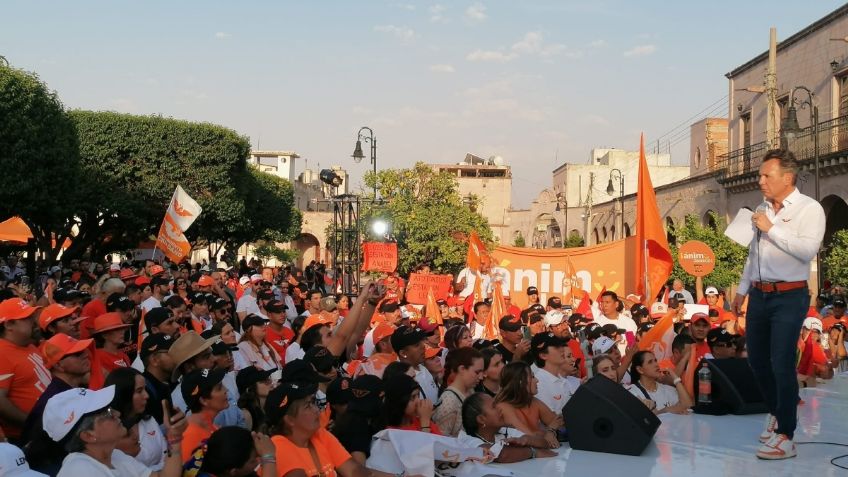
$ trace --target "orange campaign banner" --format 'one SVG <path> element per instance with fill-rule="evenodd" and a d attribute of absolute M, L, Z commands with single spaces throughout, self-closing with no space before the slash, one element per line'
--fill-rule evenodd
<path fill-rule="evenodd" d="M 428 292 L 432 287 L 436 299 L 446 299 L 448 295 L 451 285 L 453 279 L 453 275 L 443 275 L 431 274 L 411 273 L 408 281 L 406 285 L 406 298 L 409 303 L 420 305 L 427 305 L 427 296 Z"/>
<path fill-rule="evenodd" d="M 632 258 L 636 252 L 636 237 L 629 237 L 625 239 L 594 246 L 563 249 L 536 249 L 505 246 L 498 246 L 491 254 L 493 260 L 492 275 L 500 274 L 502 279 L 502 291 L 509 294 L 513 303 L 522 308 L 527 306 L 526 288 L 536 286 L 539 291 L 542 304 L 551 296 L 561 297 L 569 292 L 576 297 L 582 294 L 576 290 L 581 289 L 594 296 L 605 288 L 622 296 L 633 290 L 636 285 L 635 264 Z"/>
<path fill-rule="evenodd" d="M 183 233 L 179 228 L 170 215 L 166 214 L 163 221 L 157 238 L 157 242 L 156 246 L 163 251 L 168 259 L 173 262 L 178 262 L 190 253 L 191 246 Z"/>
<path fill-rule="evenodd" d="M 363 260 L 362 271 L 383 272 L 393 272 L 397 269 L 398 257 L 397 243 L 393 242 L 367 242 L 363 244 Z"/>

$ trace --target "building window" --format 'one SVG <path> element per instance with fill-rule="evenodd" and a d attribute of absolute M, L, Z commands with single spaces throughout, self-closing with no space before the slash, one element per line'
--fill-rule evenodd
<path fill-rule="evenodd" d="M 696 169 L 700 168 L 701 164 L 701 151 L 700 146 L 696 147 L 695 156 L 695 165 Z"/>
<path fill-rule="evenodd" d="M 781 129 L 788 115 L 789 97 L 787 95 L 777 99 L 777 103 L 779 110 L 779 123 L 777 127 Z"/>

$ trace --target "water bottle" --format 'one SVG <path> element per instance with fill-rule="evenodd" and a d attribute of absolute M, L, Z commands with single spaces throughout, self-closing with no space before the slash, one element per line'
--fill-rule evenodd
<path fill-rule="evenodd" d="M 711 395 L 712 391 L 711 384 L 711 372 L 706 361 L 704 362 L 701 369 L 698 372 L 698 404 L 711 404 Z"/>

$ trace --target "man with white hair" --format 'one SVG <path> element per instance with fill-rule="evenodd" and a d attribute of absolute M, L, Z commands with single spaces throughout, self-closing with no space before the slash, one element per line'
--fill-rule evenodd
<path fill-rule="evenodd" d="M 107 313 L 106 301 L 108 297 L 114 293 L 123 294 L 126 287 L 125 283 L 119 278 L 109 278 L 101 285 L 98 293 L 92 299 L 92 300 L 83 307 L 81 314 L 85 319 L 80 325 L 80 335 L 81 339 L 86 339 L 90 337 L 94 327 L 94 320 L 101 315 Z"/>

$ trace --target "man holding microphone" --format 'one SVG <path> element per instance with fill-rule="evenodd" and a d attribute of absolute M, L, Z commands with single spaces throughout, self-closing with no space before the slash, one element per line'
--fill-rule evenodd
<path fill-rule="evenodd" d="M 763 444 L 757 452 L 757 458 L 773 460 L 796 457 L 796 449 L 792 440 L 797 422 L 798 386 L 795 364 L 797 342 L 810 300 L 807 282 L 810 272 L 810 263 L 818 252 L 824 235 L 826 219 L 821 205 L 813 199 L 800 193 L 796 187 L 799 165 L 792 152 L 781 149 L 766 152 L 759 170 L 759 186 L 765 200 L 751 217 L 756 235 L 749 245 L 749 252 L 737 293 L 732 303 L 733 313 L 739 314 L 744 298 L 748 296 L 746 339 L 750 365 L 769 408 L 765 430 L 759 438 Z"/>

